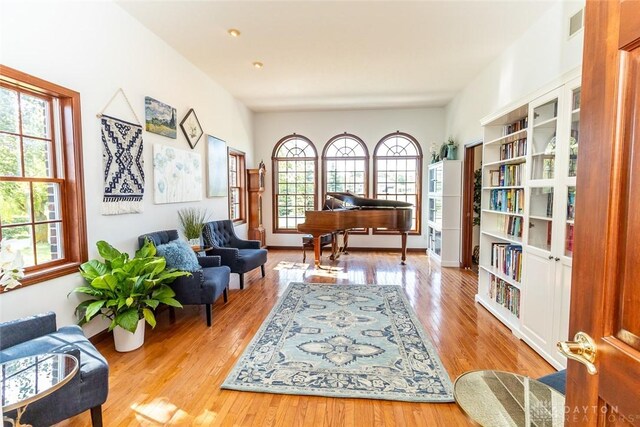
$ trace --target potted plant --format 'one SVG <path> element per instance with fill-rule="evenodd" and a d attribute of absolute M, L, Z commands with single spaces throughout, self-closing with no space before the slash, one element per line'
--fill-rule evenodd
<path fill-rule="evenodd" d="M 80 303 L 76 308 L 76 313 L 80 319 L 78 324 L 83 325 L 99 314 L 110 319 L 109 331 L 113 330 L 116 350 L 122 352 L 135 350 L 144 343 L 144 324 L 145 320 L 153 329 L 156 324 L 154 312 L 160 303 L 181 308 L 181 304 L 173 298 L 176 294 L 166 283 L 171 282 L 177 278 L 191 273 L 166 268 L 165 258 L 155 256 L 156 249 L 152 242 L 147 240 L 142 248 L 138 250 L 132 259 L 127 253 L 120 252 L 105 241 L 97 241 L 97 249 L 104 261 L 94 259 L 80 265 L 80 272 L 88 285 L 75 288 L 72 292 L 88 295 L 90 298 Z"/>
<path fill-rule="evenodd" d="M 200 251 L 200 239 L 205 223 L 209 220 L 209 215 L 206 209 L 203 209 L 191 207 L 192 208 L 184 208 L 179 210 L 178 214 L 182 229 L 183 234 L 195 251 Z"/>

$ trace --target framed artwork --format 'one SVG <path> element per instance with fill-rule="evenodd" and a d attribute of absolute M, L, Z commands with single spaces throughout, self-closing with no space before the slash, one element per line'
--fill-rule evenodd
<path fill-rule="evenodd" d="M 191 148 L 194 149 L 202 135 L 203 135 L 203 131 L 195 112 L 194 109 L 190 109 L 189 111 L 180 124 L 181 129 L 183 132 Z"/>
<path fill-rule="evenodd" d="M 228 174 L 227 169 L 228 165 L 227 156 L 227 149 L 225 141 L 211 135 L 207 135 L 207 197 L 228 197 Z"/>
<path fill-rule="evenodd" d="M 176 109 L 150 97 L 145 97 L 145 127 L 147 131 L 174 139 L 177 139 L 176 114 Z"/>
<path fill-rule="evenodd" d="M 200 154 L 191 151 L 178 149 L 160 144 L 154 144 L 153 149 L 154 183 L 154 203 L 159 204 L 185 202 L 202 200 L 202 186 L 203 178 L 201 160 Z"/>

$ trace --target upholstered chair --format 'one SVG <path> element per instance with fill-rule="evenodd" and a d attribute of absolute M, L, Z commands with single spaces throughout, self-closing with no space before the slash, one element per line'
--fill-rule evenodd
<path fill-rule="evenodd" d="M 267 260 L 267 249 L 260 249 L 260 242 L 252 240 L 242 240 L 236 236 L 232 220 L 222 220 L 220 221 L 213 221 L 206 224 L 203 231 L 203 240 L 207 255 L 217 255 L 221 257 L 222 264 L 230 267 L 232 273 L 237 273 L 239 276 L 240 290 L 244 288 L 244 273 L 248 272 L 258 267 L 261 267 L 262 278 L 265 276 L 265 269 L 264 265 Z"/>
<path fill-rule="evenodd" d="M 212 305 L 222 294 L 226 303 L 228 299 L 228 288 L 230 276 L 230 269 L 226 266 L 221 266 L 220 256 L 205 256 L 196 258 L 202 269 L 192 272 L 190 276 L 186 276 L 178 277 L 174 282 L 169 284 L 176 294 L 175 299 L 184 305 L 204 305 L 206 313 L 207 325 L 211 327 L 212 321 Z M 144 244 L 146 239 L 149 239 L 157 246 L 168 243 L 179 238 L 177 230 L 165 230 L 142 235 L 138 237 L 138 243 L 141 248 Z M 174 310 L 170 306 L 170 313 L 173 318 Z"/>
<path fill-rule="evenodd" d="M 81 328 L 76 325 L 64 326 L 58 329 L 56 323 L 56 314 L 49 312 L 0 324 L 0 363 L 21 358 L 47 353 L 63 353 L 72 355 L 79 361 L 79 369 L 73 378 L 60 389 L 47 396 L 28 405 L 21 419 L 21 423 L 36 426 L 49 426 L 86 411 L 91 410 L 92 426 L 97 427 L 102 426 L 102 416 L 101 405 L 106 401 L 109 389 L 108 385 L 109 367 L 105 359 L 85 336 Z M 12 419 L 16 418 L 16 410 L 4 414 Z"/>

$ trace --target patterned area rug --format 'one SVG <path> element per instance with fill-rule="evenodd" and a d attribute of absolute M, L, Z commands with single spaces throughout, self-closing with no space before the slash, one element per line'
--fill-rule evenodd
<path fill-rule="evenodd" d="M 315 284 L 291 283 L 223 384 L 221 388 L 259 392 L 396 400 L 416 402 L 453 402 L 452 385 L 450 379 L 409 304 L 400 286 Z"/>

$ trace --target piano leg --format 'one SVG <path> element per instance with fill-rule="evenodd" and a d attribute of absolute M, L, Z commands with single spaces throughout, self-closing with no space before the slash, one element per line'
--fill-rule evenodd
<path fill-rule="evenodd" d="M 315 264 L 315 268 L 320 268 L 321 247 L 321 235 L 315 235 L 313 236 L 314 240 L 314 250 Z"/>
<path fill-rule="evenodd" d="M 402 240 L 402 250 L 401 261 L 401 265 L 406 265 L 405 260 L 406 262 L 406 257 L 407 237 L 407 232 L 401 232 Z"/>
<path fill-rule="evenodd" d="M 343 247 L 342 251 L 344 254 L 348 255 L 348 246 L 349 230 L 345 230 L 343 236 Z"/>

